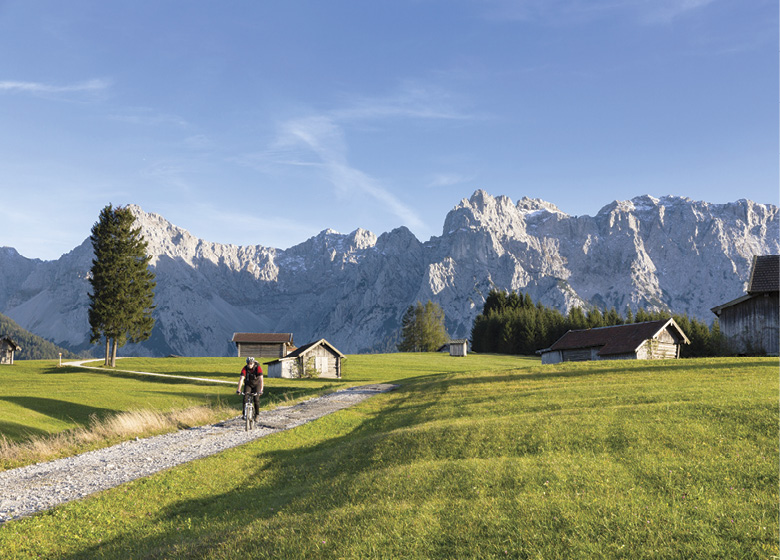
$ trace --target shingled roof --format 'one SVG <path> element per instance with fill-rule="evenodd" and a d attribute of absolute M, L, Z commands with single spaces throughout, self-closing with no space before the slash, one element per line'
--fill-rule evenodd
<path fill-rule="evenodd" d="M 347 357 L 325 339 L 320 339 L 320 340 L 308 343 L 299 347 L 284 357 L 269 363 L 273 363 L 285 360 L 294 359 L 301 357 L 317 346 L 321 345 L 331 349 L 332 352 L 342 359 Z"/>
<path fill-rule="evenodd" d="M 293 337 L 292 333 L 234 333 L 232 342 L 237 343 L 265 343 L 272 344 L 293 343 Z"/>
<path fill-rule="evenodd" d="M 655 337 L 660 331 L 669 326 L 676 330 L 680 339 L 686 343 L 690 342 L 673 319 L 662 320 L 606 327 L 569 331 L 551 346 L 549 350 L 553 351 L 597 347 L 601 347 L 599 355 L 603 356 L 635 352 L 646 340 Z"/>
<path fill-rule="evenodd" d="M 0 341 L 3 341 L 7 342 L 10 347 L 15 351 L 21 351 L 21 347 L 12 339 L 8 336 L 3 335 L 1 336 L 0 337 Z"/>
<path fill-rule="evenodd" d="M 762 256 L 755 256 L 753 261 L 749 286 L 747 291 L 749 294 L 767 292 L 775 292 L 780 291 L 780 255 L 766 255 Z"/>

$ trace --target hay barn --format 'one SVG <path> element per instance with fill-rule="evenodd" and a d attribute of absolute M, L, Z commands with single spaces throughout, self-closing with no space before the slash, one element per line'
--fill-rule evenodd
<path fill-rule="evenodd" d="M 681 345 L 691 343 L 673 319 L 664 320 L 579 330 L 570 330 L 549 348 L 536 352 L 541 355 L 543 364 L 551 364 L 569 361 L 608 360 L 623 359 L 672 359 L 679 358 Z"/>

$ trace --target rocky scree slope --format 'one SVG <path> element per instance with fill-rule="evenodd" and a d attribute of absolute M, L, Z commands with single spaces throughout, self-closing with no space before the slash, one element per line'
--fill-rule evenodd
<path fill-rule="evenodd" d="M 710 321 L 710 308 L 743 294 L 753 255 L 780 252 L 777 207 L 744 200 L 718 205 L 672 196 L 659 199 L 648 196 L 610 203 L 595 216 L 569 216 L 547 201 L 525 198 L 514 204 L 509 198 L 480 191 L 461 201 L 446 217 L 442 234 L 422 243 L 405 226 L 378 236 L 361 228 L 347 235 L 328 230 L 290 249 L 210 243 L 136 206 L 131 207 L 147 241 L 157 277 L 155 326 L 151 340 L 124 348 L 123 353 L 142 355 L 231 355 L 236 351 L 230 340 L 233 332 L 293 332 L 298 345 L 323 337 L 345 352 L 392 351 L 396 343 L 404 310 L 416 301 L 434 300 L 442 305 L 452 337 L 467 337 L 489 291 L 494 288 L 526 292 L 544 304 L 566 310 L 574 305 L 602 307 L 668 309 Z M 9 248 L 0 249 L 0 310 L 27 329 L 73 351 L 88 349 L 87 293 L 92 254 L 89 240 L 56 261 L 28 260 Z"/>

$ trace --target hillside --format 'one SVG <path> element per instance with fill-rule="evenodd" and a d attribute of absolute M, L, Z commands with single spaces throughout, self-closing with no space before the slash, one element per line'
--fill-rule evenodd
<path fill-rule="evenodd" d="M 778 207 L 744 200 L 722 205 L 671 196 L 660 198 L 645 196 L 609 203 L 595 216 L 568 216 L 550 202 L 525 198 L 514 204 L 509 198 L 478 191 L 462 201 L 445 217 L 442 235 L 423 243 L 404 227 L 377 236 L 363 229 L 345 235 L 329 230 L 289 249 L 217 244 L 198 238 L 161 217 L 131 206 L 147 242 L 157 277 L 155 327 L 151 340 L 122 349 L 124 354 L 148 355 L 229 356 L 236 350 L 230 342 L 233 332 L 292 332 L 298 345 L 324 337 L 345 353 L 394 350 L 404 310 L 416 301 L 434 300 L 444 308 L 450 336 L 465 339 L 491 288 L 528 292 L 534 300 L 564 311 L 575 305 L 656 310 L 668 310 L 711 322 L 710 308 L 743 294 L 753 255 L 780 252 Z M 89 240 L 56 261 L 42 262 L 23 258 L 12 250 L 0 251 L 0 310 L 31 331 L 75 352 L 90 348 L 87 335 L 88 280 L 92 255 Z"/>
<path fill-rule="evenodd" d="M 46 340 L 24 329 L 7 316 L 0 314 L 0 336 L 8 336 L 16 342 L 22 349 L 14 354 L 15 360 L 45 359 L 58 359 L 61 352 L 63 358 L 78 358 L 78 355 L 66 349 L 61 348 Z"/>

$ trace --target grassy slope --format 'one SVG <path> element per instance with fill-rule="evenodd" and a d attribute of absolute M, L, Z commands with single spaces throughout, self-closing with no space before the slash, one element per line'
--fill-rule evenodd
<path fill-rule="evenodd" d="M 513 359 L 519 370 L 509 372 L 500 358 L 483 357 L 487 372 L 457 373 L 480 362 L 442 357 L 360 356 L 351 361 L 353 377 L 381 381 L 400 370 L 411 375 L 399 390 L 293 430 L 133 483 L 35 517 L 8 523 L 0 531 L 0 548 L 7 557 L 127 558 L 188 557 L 220 558 L 267 557 L 290 558 L 766 558 L 777 554 L 778 515 L 777 359 L 736 359 L 573 364 L 543 368 L 536 362 Z"/>

